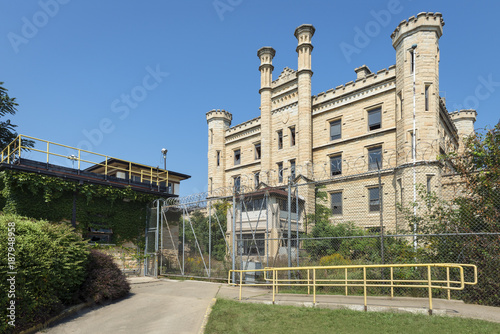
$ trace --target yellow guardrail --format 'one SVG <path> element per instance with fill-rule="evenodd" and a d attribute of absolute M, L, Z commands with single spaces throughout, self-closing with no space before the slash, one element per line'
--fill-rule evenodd
<path fill-rule="evenodd" d="M 46 156 L 45 162 L 50 164 L 50 157 L 60 157 L 69 159 L 77 163 L 77 169 L 80 170 L 82 163 L 87 163 L 96 166 L 104 167 L 104 171 L 103 175 L 109 175 L 118 171 L 126 172 L 130 180 L 133 175 L 140 177 L 140 182 L 158 183 L 163 182 L 168 186 L 168 171 L 145 165 L 136 163 L 81 149 L 40 139 L 34 137 L 23 135 L 18 135 L 15 140 L 11 142 L 8 146 L 1 151 L 1 163 L 13 163 L 22 157 L 23 152 L 36 152 L 41 153 Z M 69 149 L 76 154 L 65 155 L 52 151 L 55 147 Z M 93 161 L 82 158 L 82 153 L 93 155 L 104 161 Z M 114 159 L 129 166 L 126 168 L 108 164 L 109 161 Z M 35 147 L 28 147 L 23 145 L 23 140 L 30 140 L 35 142 Z M 35 148 L 41 142 L 45 149 Z M 133 166 L 140 170 L 132 170 Z"/>
<path fill-rule="evenodd" d="M 394 288 L 415 288 L 428 289 L 429 307 L 429 314 L 432 314 L 432 289 L 446 289 L 450 300 L 450 290 L 463 290 L 466 285 L 477 285 L 477 266 L 470 264 L 436 263 L 432 264 L 402 264 L 368 265 L 322 266 L 300 267 L 288 267 L 240 270 L 230 270 L 228 274 L 228 285 L 239 286 L 239 300 L 241 300 L 243 286 L 271 286 L 273 294 L 272 299 L 274 305 L 279 287 L 290 286 L 308 287 L 308 296 L 313 291 L 313 304 L 316 304 L 316 288 L 325 286 L 345 287 L 345 296 L 347 296 L 349 287 L 363 287 L 365 312 L 367 308 L 367 288 L 372 287 L 390 288 L 391 298 L 394 298 Z M 422 268 L 425 272 L 425 279 L 398 279 L 394 277 L 394 270 L 404 268 Z M 376 269 L 388 269 L 389 278 L 367 278 L 367 270 Z M 254 274 L 259 272 L 263 273 L 263 281 L 256 283 L 244 283 L 243 278 L 246 272 Z M 464 274 L 464 267 L 472 271 L 473 280 L 466 280 Z M 294 279 L 290 276 L 283 278 L 279 274 L 283 272 L 294 272 Z M 438 269 L 444 269 L 446 278 L 436 277 Z M 328 276 L 338 278 L 318 277 L 318 271 L 329 272 Z M 230 281 L 233 273 L 239 273 L 239 282 Z M 455 278 L 450 280 L 450 270 L 455 270 Z"/>

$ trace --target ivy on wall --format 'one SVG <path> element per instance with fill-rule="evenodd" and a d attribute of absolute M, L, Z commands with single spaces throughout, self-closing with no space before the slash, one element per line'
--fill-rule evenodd
<path fill-rule="evenodd" d="M 73 203 L 75 199 L 76 211 L 77 230 L 84 235 L 89 227 L 100 228 L 104 227 L 113 229 L 113 243 L 120 244 L 126 241 L 136 242 L 138 237 L 144 234 L 147 204 L 157 198 L 153 195 L 136 192 L 129 187 L 125 188 L 117 188 L 108 186 L 83 183 L 39 174 L 5 170 L 0 173 L 0 207 L 4 212 L 17 214 L 38 219 L 44 219 L 54 222 L 71 221 L 73 216 Z"/>

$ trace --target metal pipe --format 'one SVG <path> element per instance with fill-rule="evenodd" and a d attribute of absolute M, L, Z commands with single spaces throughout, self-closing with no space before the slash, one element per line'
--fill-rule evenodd
<path fill-rule="evenodd" d="M 412 142 L 412 149 L 413 171 L 413 200 L 414 206 L 413 211 L 415 219 L 417 212 L 416 201 L 416 171 L 415 167 L 416 161 L 416 104 L 416 52 L 415 50 L 417 46 L 416 44 L 412 46 L 412 54 L 413 60 L 412 64 L 413 82 L 413 119 Z M 413 243 L 415 252 L 417 249 L 417 239 L 414 235 Z M 413 228 L 416 235 L 417 232 L 417 224 L 415 220 Z"/>

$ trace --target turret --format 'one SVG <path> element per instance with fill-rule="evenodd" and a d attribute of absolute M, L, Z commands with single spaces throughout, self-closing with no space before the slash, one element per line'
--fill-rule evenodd
<path fill-rule="evenodd" d="M 232 114 L 224 110 L 214 109 L 206 113 L 208 128 L 208 173 L 209 177 L 208 182 L 208 191 L 211 195 L 213 191 L 219 188 L 225 187 L 225 181 L 223 177 L 225 168 L 225 134 L 227 129 L 231 126 Z"/>
<path fill-rule="evenodd" d="M 298 145 L 298 165 L 305 167 L 312 163 L 312 121 L 311 78 L 313 74 L 311 67 L 311 55 L 313 48 L 311 41 L 316 28 L 309 24 L 303 24 L 296 29 L 294 34 L 298 41 L 298 45 L 296 50 L 298 54 L 298 68 L 297 72 L 298 90 L 298 127 L 297 131 Z M 307 174 L 310 168 L 302 168 L 303 174 Z M 309 175 L 304 176 L 309 177 Z"/>
<path fill-rule="evenodd" d="M 466 110 L 462 110 L 456 111 L 449 113 L 451 119 L 457 129 L 457 133 L 459 138 L 460 151 L 462 151 L 464 148 L 463 144 L 466 137 L 474 134 L 474 124 L 476 120 L 477 114 L 476 110 L 472 109 L 468 109 Z"/>
<path fill-rule="evenodd" d="M 435 160 L 438 154 L 438 145 L 431 145 L 431 150 L 427 144 L 425 150 L 420 148 L 424 142 L 433 140 L 438 138 L 440 104 L 439 106 L 439 40 L 442 35 L 444 23 L 441 13 L 419 13 L 416 17 L 412 17 L 400 23 L 391 36 L 392 44 L 396 51 L 396 111 L 397 145 L 398 149 L 397 164 L 401 165 L 416 160 Z M 415 140 L 412 139 L 415 132 Z M 415 80 L 415 91 L 413 84 Z"/>
<path fill-rule="evenodd" d="M 262 152 L 261 167 L 264 170 L 272 170 L 272 140 L 271 142 L 272 134 L 272 123 L 271 118 L 272 100 L 271 102 L 272 94 L 272 90 L 271 86 L 272 82 L 272 73 L 274 69 L 272 62 L 275 55 L 275 50 L 270 47 L 263 47 L 258 50 L 257 55 L 260 60 L 259 70 L 261 74 L 261 87 L 259 91 L 261 98 L 261 148 Z"/>

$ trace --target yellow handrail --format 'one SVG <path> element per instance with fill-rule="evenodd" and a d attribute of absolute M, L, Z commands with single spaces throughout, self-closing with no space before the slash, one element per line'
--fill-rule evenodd
<path fill-rule="evenodd" d="M 239 295 L 241 301 L 243 283 L 242 278 L 245 273 L 250 272 L 254 273 L 263 272 L 264 282 L 256 283 L 246 283 L 245 286 L 272 286 L 273 296 L 273 303 L 275 303 L 275 296 L 278 292 L 279 286 L 307 286 L 309 295 L 311 286 L 313 290 L 313 303 L 316 304 L 316 288 L 322 286 L 332 286 L 345 287 L 345 295 L 348 296 L 348 287 L 363 287 L 364 307 L 367 311 L 367 287 L 377 287 L 390 288 L 391 294 L 391 299 L 394 295 L 394 288 L 424 288 L 428 290 L 429 310 L 429 314 L 432 314 L 432 289 L 442 289 L 447 290 L 449 300 L 451 290 L 463 290 L 466 285 L 473 285 L 477 284 L 477 265 L 467 264 L 439 263 L 432 263 L 430 264 L 402 264 L 366 265 L 322 266 L 294 267 L 286 267 L 243 270 L 229 270 L 228 275 L 228 284 L 238 286 L 240 290 Z M 422 279 L 394 279 L 394 268 L 421 268 L 426 269 L 426 277 Z M 390 269 L 390 278 L 367 278 L 367 269 L 375 269 L 373 268 Z M 339 279 L 327 278 L 318 278 L 316 274 L 318 270 L 327 270 L 343 272 L 344 277 Z M 307 271 L 307 278 L 293 278 L 289 277 L 280 279 L 278 273 L 285 271 L 292 271 L 296 272 Z M 446 279 L 433 277 L 433 268 L 446 269 Z M 363 278 L 349 278 L 348 273 L 354 270 L 363 270 Z M 465 280 L 464 268 L 473 269 L 473 281 Z M 459 280 L 450 280 L 450 269 L 458 270 Z M 232 273 L 239 273 L 239 283 L 231 282 Z M 310 276 L 310 271 L 312 271 L 312 279 Z M 273 276 L 269 277 L 268 273 Z"/>
<path fill-rule="evenodd" d="M 77 148 L 25 135 L 18 135 L 15 139 L 1 151 L 1 159 L 0 163 L 14 163 L 17 158 L 21 158 L 23 151 L 27 151 L 45 154 L 46 156 L 45 162 L 49 165 L 50 157 L 58 157 L 67 158 L 78 162 L 77 169 L 80 170 L 82 162 L 96 166 L 104 167 L 104 175 L 108 175 L 112 172 L 123 171 L 128 174 L 130 180 L 133 173 L 141 175 L 141 183 L 145 175 L 149 179 L 150 183 L 156 182 L 158 184 L 162 182 L 168 187 L 169 172 L 161 169 L 121 159 L 116 158 L 82 149 Z M 29 147 L 21 145 L 24 139 L 32 140 L 36 143 L 45 143 L 46 149 L 39 149 L 35 147 Z M 78 155 L 65 155 L 53 152 L 55 148 L 65 148 L 74 151 Z M 82 152 L 88 154 L 103 158 L 104 162 L 88 160 L 82 158 Z M 109 161 L 113 159 L 125 164 L 129 167 L 127 168 L 110 165 Z M 138 170 L 134 171 L 131 166 L 136 166 Z"/>

